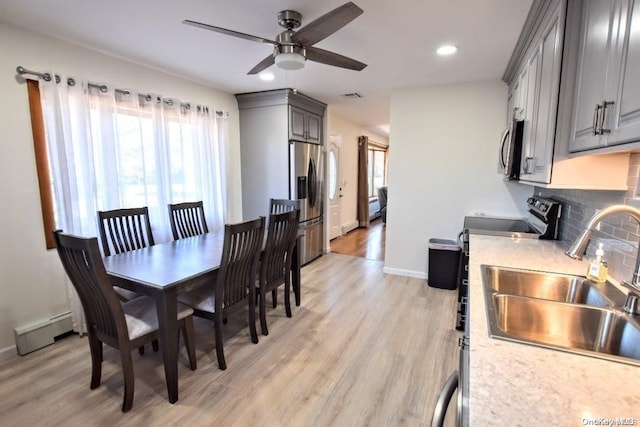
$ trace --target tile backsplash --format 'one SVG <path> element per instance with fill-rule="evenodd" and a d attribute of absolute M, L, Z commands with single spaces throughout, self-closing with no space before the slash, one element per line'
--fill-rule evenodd
<path fill-rule="evenodd" d="M 640 153 L 632 153 L 627 181 L 628 191 L 616 191 L 549 189 L 536 187 L 534 193 L 557 199 L 563 203 L 563 212 L 560 221 L 560 239 L 568 248 L 582 232 L 590 219 L 598 210 L 614 204 L 627 204 L 640 208 L 640 195 L 637 194 L 640 165 Z M 640 233 L 640 229 L 637 223 L 627 215 L 614 215 L 604 220 L 600 225 L 600 230 L 593 233 L 592 241 L 587 250 L 587 257 L 593 257 L 599 242 L 603 243 L 605 258 L 609 265 L 609 275 L 618 280 L 631 280 L 634 271 Z"/>

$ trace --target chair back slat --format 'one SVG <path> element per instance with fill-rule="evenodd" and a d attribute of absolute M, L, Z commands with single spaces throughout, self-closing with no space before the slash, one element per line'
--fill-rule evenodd
<path fill-rule="evenodd" d="M 263 243 L 265 218 L 261 217 L 257 219 L 238 224 L 225 225 L 223 252 L 217 279 L 216 296 L 216 310 L 224 310 L 243 302 L 254 292 L 257 268 L 257 264 Z"/>
<path fill-rule="evenodd" d="M 290 210 L 292 211 L 270 215 L 265 248 L 262 254 L 261 262 L 260 283 L 269 285 L 275 282 L 283 282 L 285 276 L 291 269 L 292 254 L 295 243 L 298 230 L 299 216 L 299 210 Z"/>
<path fill-rule="evenodd" d="M 128 338 L 123 309 L 107 275 L 96 238 L 86 238 L 65 234 L 58 230 L 54 232 L 57 250 L 63 266 L 79 297 L 84 311 L 88 329 L 110 338 L 117 342 L 119 336 Z"/>
<path fill-rule="evenodd" d="M 208 233 L 208 228 L 204 214 L 203 201 L 189 202 L 168 205 L 171 228 L 174 240 L 193 236 Z"/>
<path fill-rule="evenodd" d="M 298 200 L 279 199 L 275 199 L 271 198 L 270 201 L 270 208 L 269 213 L 272 214 L 287 212 L 294 210 L 300 210 L 300 204 Z"/>
<path fill-rule="evenodd" d="M 97 211 L 99 225 L 99 229 L 104 255 L 109 256 L 112 254 L 117 254 L 155 245 L 151 228 L 147 206 L 139 208 L 121 209 L 106 211 Z"/>

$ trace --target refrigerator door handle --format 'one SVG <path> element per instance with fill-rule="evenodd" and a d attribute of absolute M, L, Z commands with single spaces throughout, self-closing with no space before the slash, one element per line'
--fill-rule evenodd
<path fill-rule="evenodd" d="M 307 181 L 308 185 L 309 203 L 311 207 L 314 207 L 316 202 L 317 188 L 317 176 L 315 159 L 311 158 L 309 160 Z"/>

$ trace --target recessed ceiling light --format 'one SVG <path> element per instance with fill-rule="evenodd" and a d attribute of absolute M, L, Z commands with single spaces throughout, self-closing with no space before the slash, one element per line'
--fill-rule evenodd
<path fill-rule="evenodd" d="M 261 80 L 266 81 L 270 81 L 274 80 L 275 77 L 273 73 L 269 72 L 264 72 L 259 75 L 259 76 Z"/>
<path fill-rule="evenodd" d="M 457 46 L 453 45 L 442 45 L 444 46 L 440 46 L 437 50 L 437 54 L 443 56 L 451 55 L 457 52 L 458 48 Z"/>

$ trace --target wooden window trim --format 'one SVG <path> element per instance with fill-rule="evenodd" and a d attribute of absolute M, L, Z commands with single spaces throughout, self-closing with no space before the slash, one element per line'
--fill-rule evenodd
<path fill-rule="evenodd" d="M 55 229 L 55 219 L 53 203 L 53 196 L 51 187 L 49 163 L 47 149 L 44 119 L 38 82 L 33 80 L 27 79 L 27 85 L 30 113 L 36 165 L 39 187 L 44 232 L 47 250 L 55 248 L 55 243 L 53 233 Z"/>

